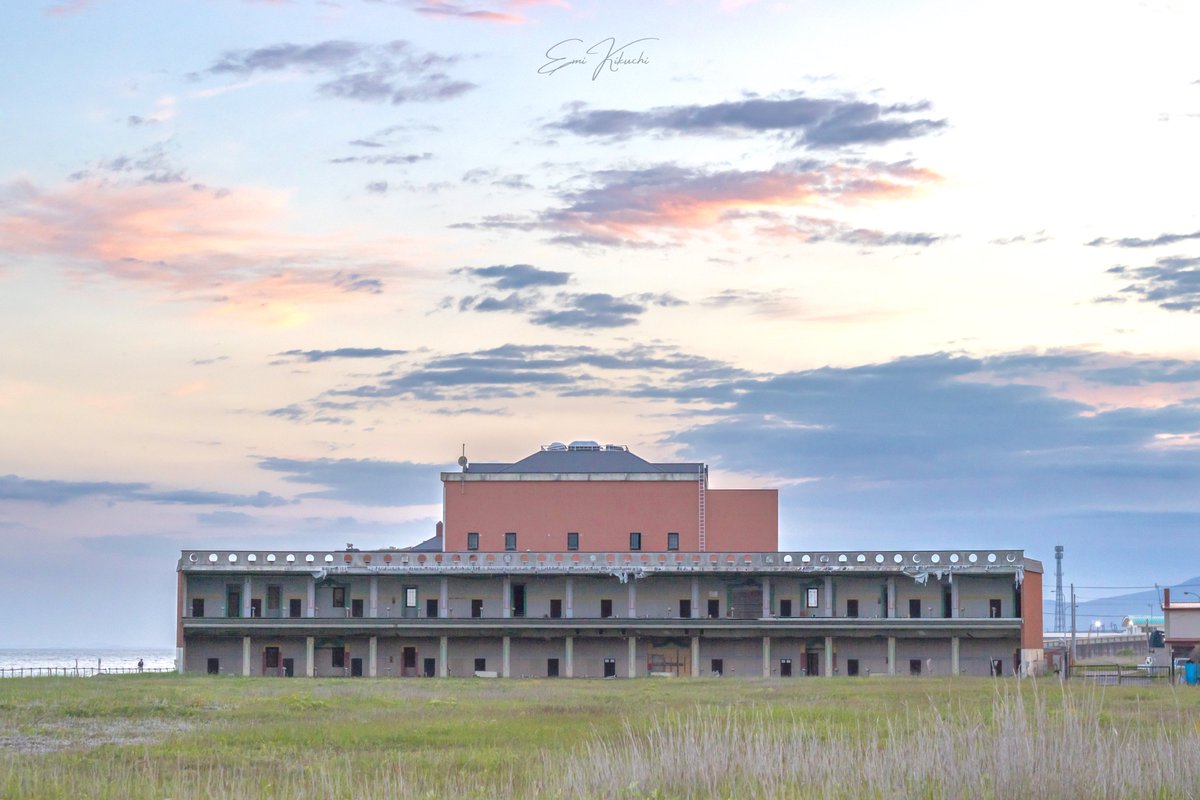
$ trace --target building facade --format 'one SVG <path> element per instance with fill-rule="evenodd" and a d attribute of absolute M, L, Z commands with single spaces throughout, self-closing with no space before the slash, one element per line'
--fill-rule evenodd
<path fill-rule="evenodd" d="M 701 676 L 1006 675 L 1036 671 L 1042 663 L 1041 564 L 1017 550 L 779 551 L 776 491 L 710 489 L 704 464 L 652 464 L 620 447 L 581 442 L 547 447 L 515 464 L 464 464 L 461 472 L 442 473 L 444 533 L 414 548 L 367 551 L 184 550 L 179 563 L 178 666 L 184 672 L 247 675 L 363 676 L 632 677 L 650 675 Z"/>

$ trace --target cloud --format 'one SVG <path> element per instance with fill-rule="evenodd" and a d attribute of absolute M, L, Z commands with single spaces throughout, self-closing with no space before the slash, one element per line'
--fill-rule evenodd
<path fill-rule="evenodd" d="M 328 40 L 312 44 L 283 43 L 255 49 L 227 51 L 202 73 L 208 75 L 231 75 L 244 78 L 267 73 L 294 72 L 325 76 L 317 88 L 318 93 L 330 97 L 366 102 L 386 102 L 396 105 L 412 102 L 443 101 L 458 97 L 478 87 L 469 82 L 452 79 L 443 70 L 458 62 L 456 57 L 421 51 L 406 41 L 396 40 L 380 45 L 340 40 Z"/>
<path fill-rule="evenodd" d="M 662 235 L 678 237 L 698 231 L 717 232 L 748 212 L 825 204 L 848 204 L 905 197 L 940 179 L 936 173 L 907 162 L 885 163 L 850 160 L 830 163 L 808 160 L 779 164 L 768 170 L 746 171 L 731 170 L 711 171 L 665 164 L 634 170 L 604 170 L 587 177 L 588 186 L 560 193 L 564 206 L 544 211 L 532 218 L 496 216 L 477 223 L 460 223 L 458 227 L 530 230 L 540 229 L 554 233 L 552 241 L 568 245 L 657 246 Z"/>
<path fill-rule="evenodd" d="M 440 503 L 440 487 L 436 473 L 446 468 L 438 465 L 399 461 L 382 461 L 366 459 L 297 459 L 269 457 L 258 460 L 260 469 L 286 474 L 285 482 L 322 486 L 321 490 L 301 493 L 298 497 L 334 500 L 365 506 L 400 506 L 434 504 Z"/>
<path fill-rule="evenodd" d="M 125 122 L 131 127 L 137 127 L 161 124 L 173 119 L 176 113 L 177 98 L 168 95 L 159 98 L 155 104 L 155 110 L 151 113 L 144 115 L 130 115 Z"/>
<path fill-rule="evenodd" d="M 1200 231 L 1191 233 L 1179 234 L 1164 233 L 1150 239 L 1136 238 L 1132 237 L 1116 239 L 1112 239 L 1101 237 L 1088 242 L 1088 246 L 1114 246 L 1124 248 L 1142 248 L 1153 247 L 1193 240 L 1200 239 Z"/>
<path fill-rule="evenodd" d="M 990 240 L 989 244 L 999 245 L 1022 244 L 1040 244 L 1050 241 L 1054 238 L 1048 235 L 1044 229 L 1030 234 L 1022 234 Z"/>
<path fill-rule="evenodd" d="M 184 183 L 188 181 L 186 170 L 173 164 L 169 152 L 170 142 L 160 142 L 148 146 L 140 151 L 131 155 L 123 155 L 97 161 L 88 169 L 77 171 L 69 176 L 69 181 L 81 181 L 94 177 L 98 174 L 118 175 L 122 174 L 131 175 L 139 173 L 138 180 L 144 183 Z"/>
<path fill-rule="evenodd" d="M 113 501 L 142 502 L 171 505 L 204 505 L 234 507 L 247 506 L 261 508 L 287 505 L 290 501 L 263 491 L 250 495 L 246 495 L 198 490 L 155 490 L 147 483 L 124 483 L 25 479 L 12 474 L 0 477 L 0 500 L 37 502 L 47 505 L 59 505 L 83 498 L 98 497 Z"/>
<path fill-rule="evenodd" d="M 514 265 L 498 265 L 476 268 L 462 268 L 454 270 L 453 274 L 464 274 L 478 278 L 488 283 L 494 288 L 503 290 L 514 289 L 522 289 L 538 286 L 556 286 L 565 285 L 570 279 L 572 273 L 566 272 L 545 270 L 526 264 L 516 264 Z"/>
<path fill-rule="evenodd" d="M 206 513 L 197 514 L 196 519 L 199 524 L 208 526 L 227 527 L 243 527 L 256 524 L 259 520 L 253 516 L 239 512 L 225 511 L 218 511 Z"/>
<path fill-rule="evenodd" d="M 427 152 L 420 154 L 361 156 L 352 156 L 330 159 L 330 164 L 344 164 L 357 163 L 373 165 L 408 165 L 433 158 L 432 153 Z"/>
<path fill-rule="evenodd" d="M 386 194 L 388 191 L 388 182 L 384 181 L 378 181 L 374 182 L 371 182 L 366 185 L 366 189 L 369 193 L 378 194 Z"/>
<path fill-rule="evenodd" d="M 883 105 L 855 100 L 810 98 L 798 92 L 777 98 L 754 98 L 714 104 L 659 107 L 644 111 L 614 110 L 591 110 L 579 105 L 563 120 L 547 126 L 580 135 L 622 138 L 649 133 L 743 135 L 747 133 L 780 132 L 791 135 L 796 146 L 818 151 L 857 145 L 872 145 L 921 137 L 944 128 L 947 121 L 912 116 L 929 110 L 929 103 Z"/>
<path fill-rule="evenodd" d="M 404 355 L 410 352 L 406 350 L 375 348 L 339 348 L 328 350 L 302 350 L 296 349 L 275 353 L 276 356 L 288 358 L 296 358 L 309 363 L 319 362 L 337 359 L 362 359 L 385 358 Z"/>
<path fill-rule="evenodd" d="M 71 16 L 80 13 L 93 5 L 95 0 L 63 0 L 63 2 L 54 3 L 46 8 L 44 13 L 50 16 L 55 16 L 60 17 Z"/>
<path fill-rule="evenodd" d="M 725 215 L 725 219 L 755 219 L 763 221 L 755 229 L 765 236 L 813 244 L 827 241 L 863 247 L 884 247 L 893 246 L 926 247 L 944 240 L 947 236 L 924 232 L 887 232 L 853 226 L 831 220 L 805 216 L 789 218 L 775 212 L 763 211 L 746 213 L 734 211 Z"/>
<path fill-rule="evenodd" d="M 562 8 L 570 7 L 565 0 L 501 0 L 497 2 L 463 2 L 459 0 L 367 0 L 370 2 L 411 7 L 418 13 L 426 16 L 447 19 L 461 19 L 488 23 L 511 24 L 523 24 L 529 22 L 528 18 L 519 13 L 525 9 L 547 6 Z"/>
<path fill-rule="evenodd" d="M 558 328 L 578 328 L 589 329 L 622 327 L 635 324 L 638 317 L 645 313 L 650 306 L 669 307 L 685 304 L 670 294 L 656 294 L 646 293 L 619 297 L 605 293 L 589 293 L 585 294 L 558 294 L 557 298 L 557 308 L 539 310 L 531 316 L 531 321 L 537 325 Z"/>
<path fill-rule="evenodd" d="M 1165 257 L 1156 260 L 1153 266 L 1134 268 L 1119 266 L 1111 268 L 1107 272 L 1133 282 L 1125 286 L 1120 292 L 1129 294 L 1144 302 L 1156 303 L 1162 309 L 1173 311 L 1200 312 L 1200 257 Z"/>

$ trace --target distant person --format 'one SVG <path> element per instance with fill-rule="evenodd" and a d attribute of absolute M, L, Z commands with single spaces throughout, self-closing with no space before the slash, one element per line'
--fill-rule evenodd
<path fill-rule="evenodd" d="M 144 660 L 140 657 L 137 663 L 137 669 L 138 673 L 142 673 L 144 668 Z"/>

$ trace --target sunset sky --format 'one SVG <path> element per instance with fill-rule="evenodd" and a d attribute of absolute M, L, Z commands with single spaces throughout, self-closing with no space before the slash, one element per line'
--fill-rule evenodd
<path fill-rule="evenodd" d="M 0 646 L 173 645 L 176 558 L 181 547 L 308 548 L 407 546 L 431 535 L 441 510 L 439 473 L 457 460 L 516 461 L 555 439 L 622 443 L 650 461 L 706 461 L 714 488 L 778 486 L 783 549 L 1015 547 L 1053 567 L 1053 545 L 1065 545 L 1067 580 L 1093 588 L 1177 583 L 1200 573 L 1200 54 L 1200 5 L 1180 2 L 960 2 L 461 0 L 23 0 L 0 5 L 5 44 L 0 107 Z M 1091 588 L 1080 599 L 1124 592 Z"/>

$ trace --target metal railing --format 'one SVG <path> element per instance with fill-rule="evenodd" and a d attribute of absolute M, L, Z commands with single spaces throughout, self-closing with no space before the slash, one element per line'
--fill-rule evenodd
<path fill-rule="evenodd" d="M 1133 666 L 1117 664 L 1075 664 L 1070 668 L 1069 675 L 1070 679 L 1086 680 L 1099 685 L 1136 685 L 1169 684 L 1173 679 L 1171 666 Z"/>
<path fill-rule="evenodd" d="M 110 675 L 172 673 L 176 671 L 174 667 L 139 668 L 135 667 L 59 667 L 55 666 L 49 667 L 33 666 L 29 667 L 16 667 L 0 668 L 0 678 L 66 677 L 93 677 L 99 675 Z"/>

